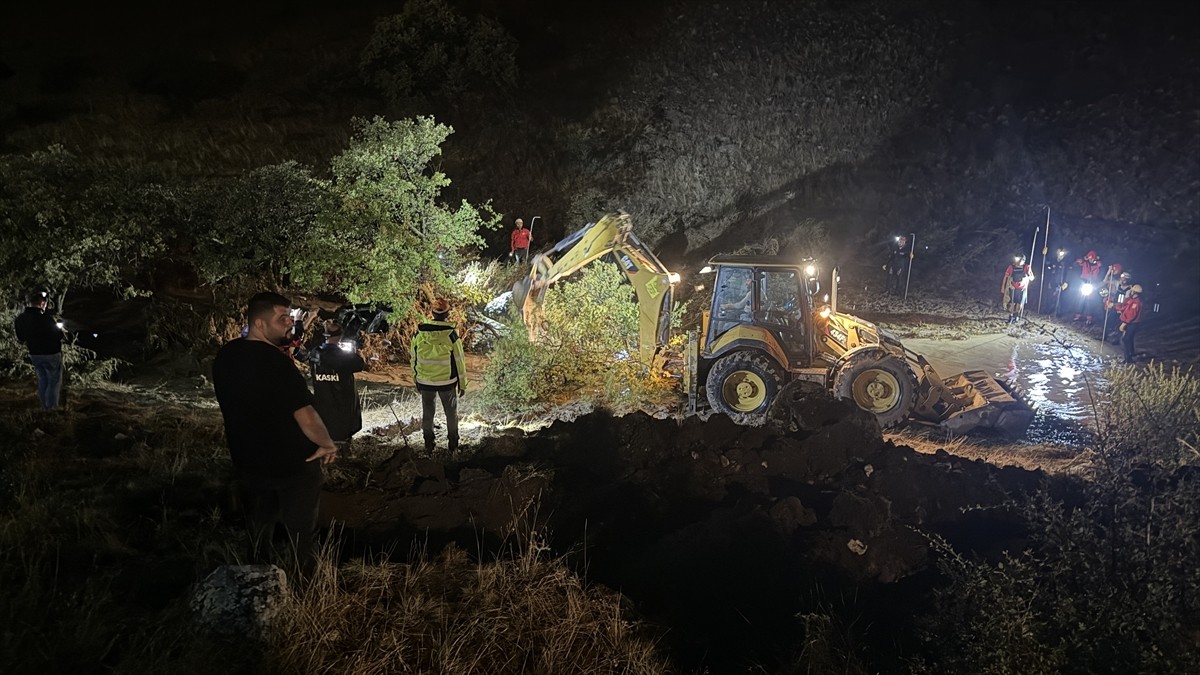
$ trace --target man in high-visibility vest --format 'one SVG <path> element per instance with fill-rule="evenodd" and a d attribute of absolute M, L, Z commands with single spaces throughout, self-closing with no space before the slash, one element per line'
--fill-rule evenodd
<path fill-rule="evenodd" d="M 419 325 L 411 344 L 411 361 L 416 387 L 420 391 L 422 400 L 422 427 L 426 452 L 433 452 L 435 445 L 433 418 L 435 411 L 435 397 L 441 400 L 447 424 L 448 447 L 450 452 L 457 450 L 459 440 L 457 410 L 457 395 L 465 393 L 467 385 L 465 359 L 462 344 L 453 324 L 448 321 L 450 306 L 445 299 L 437 299 L 431 307 L 433 320 Z"/>

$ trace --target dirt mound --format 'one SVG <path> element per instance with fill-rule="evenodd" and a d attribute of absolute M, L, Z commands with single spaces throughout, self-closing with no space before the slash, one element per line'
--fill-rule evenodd
<path fill-rule="evenodd" d="M 795 637 L 795 615 L 813 601 L 813 590 L 855 588 L 866 602 L 896 594 L 896 587 L 915 586 L 931 563 L 926 533 L 942 534 L 961 547 L 999 551 L 1024 534 L 995 511 L 969 508 L 1000 505 L 1014 493 L 1027 493 L 1049 478 L 1040 473 L 994 466 L 941 453 L 926 455 L 884 440 L 873 417 L 807 383 L 786 386 L 763 427 L 738 426 L 724 416 L 662 420 L 641 413 L 619 417 L 599 411 L 528 434 L 515 429 L 483 440 L 472 460 L 446 463 L 399 452 L 377 469 L 368 490 L 336 491 L 326 503 L 331 516 L 348 523 L 357 542 L 375 547 L 417 542 L 434 549 L 452 541 L 480 554 L 500 550 L 514 533 L 534 531 L 551 550 L 566 556 L 590 579 L 620 590 L 650 619 L 670 627 L 669 641 L 685 664 L 689 654 L 707 654 L 705 663 L 733 665 L 771 652 Z"/>

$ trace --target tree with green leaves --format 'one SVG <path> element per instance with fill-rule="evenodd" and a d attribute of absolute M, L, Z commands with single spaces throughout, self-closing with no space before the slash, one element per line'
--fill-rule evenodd
<path fill-rule="evenodd" d="M 398 309 L 415 307 L 421 286 L 452 289 L 452 277 L 471 253 L 484 245 L 479 229 L 499 227 L 500 219 L 488 202 L 476 208 L 465 200 L 455 207 L 440 201 L 441 193 L 452 181 L 432 165 L 453 129 L 428 117 L 390 121 L 377 117 L 370 120 L 355 120 L 356 131 L 348 148 L 332 161 L 331 195 L 336 205 L 316 221 L 288 268 L 294 284 L 340 293 L 355 302 L 388 302 Z"/>
<path fill-rule="evenodd" d="M 129 286 L 148 262 L 163 253 L 165 246 L 161 224 L 175 208 L 171 187 L 131 171 L 99 170 L 58 146 L 28 155 L 7 155 L 0 157 L 0 238 L 6 243 L 0 252 L 0 285 L 8 294 L 20 293 L 42 283 L 52 289 L 59 307 L 70 289 Z"/>
<path fill-rule="evenodd" d="M 234 280 L 280 287 L 288 286 L 285 272 L 306 249 L 305 242 L 312 236 L 319 220 L 328 217 L 337 207 L 328 182 L 314 177 L 308 168 L 292 161 L 265 166 L 229 179 L 224 179 L 200 186 L 193 192 L 188 215 L 189 222 L 181 242 L 191 250 L 190 261 L 201 281 L 208 284 L 219 284 Z"/>

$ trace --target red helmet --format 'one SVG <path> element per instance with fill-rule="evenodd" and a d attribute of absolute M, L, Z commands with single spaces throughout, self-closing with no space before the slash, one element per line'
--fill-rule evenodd
<path fill-rule="evenodd" d="M 1098 260 L 1099 256 L 1094 250 L 1087 252 L 1085 258 L 1092 261 Z"/>
<path fill-rule="evenodd" d="M 1110 267 L 1111 271 L 1118 274 L 1122 272 L 1122 267 L 1120 263 L 1113 263 Z"/>

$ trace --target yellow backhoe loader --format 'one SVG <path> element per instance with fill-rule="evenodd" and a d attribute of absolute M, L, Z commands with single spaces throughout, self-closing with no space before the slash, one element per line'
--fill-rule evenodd
<path fill-rule="evenodd" d="M 776 256 L 724 256 L 713 257 L 701 272 L 703 278 L 712 279 L 709 309 L 703 312 L 699 331 L 691 335 L 684 359 L 684 385 L 692 412 L 707 406 L 745 422 L 760 422 L 782 385 L 797 379 L 821 383 L 837 398 L 848 398 L 875 415 L 882 428 L 910 420 L 960 433 L 979 428 L 993 428 L 1019 436 L 1031 423 L 1034 411 L 1003 383 L 977 369 L 943 379 L 925 358 L 906 349 L 893 334 L 869 322 L 836 311 L 837 271 L 833 269 L 827 304 L 818 301 L 820 272 L 814 260 L 794 261 Z M 563 239 L 554 248 L 533 258 L 529 276 L 514 288 L 514 297 L 533 339 L 538 336 L 540 307 L 548 285 L 611 253 L 633 283 L 640 311 L 640 351 L 644 363 L 653 364 L 667 343 L 674 285 L 679 281 L 633 233 L 629 215 L 615 212 Z"/>

